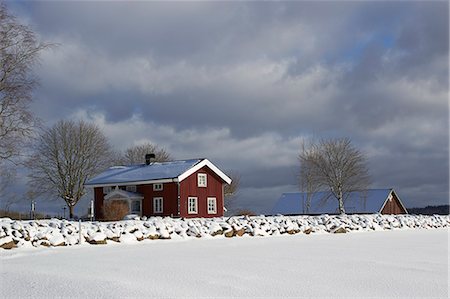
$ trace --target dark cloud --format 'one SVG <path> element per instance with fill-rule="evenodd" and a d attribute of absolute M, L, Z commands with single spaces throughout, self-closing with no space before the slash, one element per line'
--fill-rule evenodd
<path fill-rule="evenodd" d="M 84 117 L 100 123 L 116 146 L 123 148 L 133 143 L 149 140 L 166 146 L 180 158 L 202 156 L 212 157 L 226 168 L 232 168 L 242 173 L 243 179 L 242 205 L 247 207 L 255 202 L 251 194 L 258 194 L 258 212 L 268 208 L 278 192 L 295 190 L 296 153 L 301 135 L 347 136 L 368 153 L 375 187 L 396 187 L 400 195 L 405 194 L 406 205 L 411 207 L 448 202 L 448 35 L 448 2 L 268 2 L 223 3 L 107 2 L 29 2 L 9 5 L 32 25 L 44 39 L 60 43 L 59 47 L 44 56 L 38 74 L 42 80 L 41 88 L 37 91 L 34 109 L 49 124 L 62 117 Z"/>

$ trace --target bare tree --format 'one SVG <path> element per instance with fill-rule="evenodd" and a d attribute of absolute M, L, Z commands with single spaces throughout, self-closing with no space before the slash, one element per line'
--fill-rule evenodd
<path fill-rule="evenodd" d="M 228 175 L 232 180 L 231 184 L 226 184 L 224 188 L 224 199 L 225 205 L 229 210 L 232 205 L 236 197 L 240 186 L 241 176 L 238 172 L 231 171 L 227 173 L 229 174 Z"/>
<path fill-rule="evenodd" d="M 303 212 L 309 214 L 311 207 L 311 202 L 314 195 L 320 188 L 320 184 L 316 181 L 317 177 L 314 174 L 314 168 L 310 161 L 314 154 L 312 149 L 306 142 L 302 142 L 299 156 L 300 164 L 300 170 L 299 181 L 300 189 L 302 192 L 302 206 Z M 302 160 L 302 157 L 310 157 L 310 159 Z"/>
<path fill-rule="evenodd" d="M 160 162 L 164 162 L 173 160 L 170 154 L 166 149 L 150 143 L 145 143 L 145 144 L 133 146 L 126 149 L 124 155 L 120 160 L 121 164 L 138 164 L 145 163 L 145 155 L 151 153 L 155 154 L 155 161 Z"/>
<path fill-rule="evenodd" d="M 52 127 L 43 131 L 38 138 L 35 152 L 29 162 L 30 174 L 30 184 L 33 190 L 40 194 L 56 195 L 64 200 L 69 208 L 70 218 L 73 218 L 73 211 L 74 207 L 86 191 L 84 185 L 86 180 L 106 168 L 109 160 L 110 147 L 106 138 L 97 126 L 83 121 L 76 122 L 72 121 L 60 121 Z"/>
<path fill-rule="evenodd" d="M 4 164 L 0 163 L 0 198 L 3 198 L 7 192 L 8 187 L 9 187 L 14 180 L 16 176 L 16 169 L 7 164 Z"/>
<path fill-rule="evenodd" d="M 20 24 L 17 19 L 8 12 L 5 4 L 0 2 L 0 161 L 18 156 L 22 148 L 24 148 L 24 143 L 31 135 L 37 121 L 30 110 L 29 106 L 32 98 L 32 92 L 38 83 L 37 78 L 33 75 L 32 70 L 35 65 L 38 61 L 39 53 L 50 45 L 36 41 L 36 37 L 33 31 L 27 26 Z"/>
<path fill-rule="evenodd" d="M 10 186 L 12 185 L 15 180 L 17 175 L 16 168 L 10 163 L 0 163 L 0 204 L 1 202 L 0 208 L 5 211 L 9 212 L 11 206 L 18 202 L 20 198 L 14 193 L 10 190 Z"/>
<path fill-rule="evenodd" d="M 328 189 L 338 201 L 339 209 L 339 214 L 345 214 L 344 201 L 351 191 L 361 191 L 366 190 L 370 182 L 369 177 L 366 157 L 357 149 L 353 147 L 349 138 L 338 138 L 336 139 L 323 139 L 318 142 L 311 142 L 305 149 L 300 151 L 299 158 L 301 163 L 301 167 L 305 169 L 305 171 L 311 180 L 314 190 L 324 189 Z"/>

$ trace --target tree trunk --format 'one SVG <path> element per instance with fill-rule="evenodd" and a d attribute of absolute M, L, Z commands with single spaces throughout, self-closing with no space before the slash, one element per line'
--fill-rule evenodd
<path fill-rule="evenodd" d="M 342 188 L 339 188 L 338 195 L 339 199 L 338 197 L 339 205 L 339 214 L 345 214 L 345 210 L 343 200 L 343 193 L 341 189 Z"/>
<path fill-rule="evenodd" d="M 312 194 L 308 192 L 307 194 L 306 209 L 306 214 L 309 214 L 311 206 L 311 204 Z"/>
<path fill-rule="evenodd" d="M 74 215 L 73 213 L 74 211 L 74 206 L 69 204 L 68 206 L 69 208 L 69 219 L 73 219 Z"/>

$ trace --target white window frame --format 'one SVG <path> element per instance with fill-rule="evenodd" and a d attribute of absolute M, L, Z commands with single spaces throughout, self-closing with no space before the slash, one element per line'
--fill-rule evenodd
<path fill-rule="evenodd" d="M 198 214 L 198 198 L 196 197 L 188 197 L 187 206 L 188 214 Z M 191 209 L 191 200 L 195 201 L 194 202 L 194 206 L 192 206 L 196 209 Z"/>
<path fill-rule="evenodd" d="M 133 214 L 139 214 L 139 216 L 142 212 L 142 201 L 140 200 L 130 200 L 130 213 Z M 139 203 L 139 211 L 133 211 L 133 203 L 134 203 L 137 202 Z"/>
<path fill-rule="evenodd" d="M 217 201 L 216 197 L 207 197 L 207 210 L 208 214 L 217 214 Z M 214 209 L 212 211 L 210 208 L 210 202 L 214 203 L 213 204 Z"/>
<path fill-rule="evenodd" d="M 153 200 L 153 213 L 163 213 L 163 197 L 154 197 Z M 160 200 L 159 209 L 156 209 L 157 205 L 158 200 L 159 202 Z"/>
<path fill-rule="evenodd" d="M 137 186 L 135 185 L 128 185 L 125 187 L 126 191 L 131 192 L 132 192 L 136 193 L 137 191 Z"/>
<path fill-rule="evenodd" d="M 113 191 L 113 186 L 107 186 L 103 187 L 103 194 L 107 194 Z"/>
<path fill-rule="evenodd" d="M 197 178 L 198 187 L 207 187 L 207 174 L 205 173 L 198 173 Z"/>
<path fill-rule="evenodd" d="M 163 183 L 154 183 L 153 186 L 153 191 L 163 191 Z"/>

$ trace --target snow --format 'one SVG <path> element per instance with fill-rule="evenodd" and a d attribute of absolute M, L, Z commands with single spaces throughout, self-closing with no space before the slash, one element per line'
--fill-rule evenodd
<path fill-rule="evenodd" d="M 0 246 L 13 240 L 15 244 L 14 251 L 24 247 L 72 246 L 80 243 L 80 235 L 79 228 L 81 224 L 81 241 L 93 245 L 102 245 L 112 243 L 134 243 L 150 239 L 164 239 L 215 238 L 250 236 L 258 237 L 284 235 L 328 233 L 347 233 L 392 230 L 446 228 L 450 227 L 450 216 L 381 215 L 377 214 L 368 214 L 366 215 L 343 215 L 297 216 L 293 217 L 285 216 L 266 216 L 219 218 L 176 219 L 168 217 L 151 217 L 140 220 L 138 216 L 134 219 L 115 222 L 85 222 L 81 223 L 58 219 L 29 221 L 17 221 L 6 218 L 0 218 Z"/>
<path fill-rule="evenodd" d="M 184 173 L 202 160 L 196 159 L 192 159 L 192 160 L 161 162 L 156 162 L 149 165 L 144 164 L 125 166 L 118 167 L 114 166 L 112 167 L 88 181 L 85 185 L 87 186 L 91 185 L 120 183 L 153 180 L 175 178 Z"/>
<path fill-rule="evenodd" d="M 18 250 L 0 250 L 0 273 L 1 281 L 0 298 L 59 298 L 63 297 L 90 298 L 197 297 L 342 297 L 427 297 L 448 298 L 448 229 L 426 229 L 375 231 L 345 234 L 286 234 L 275 237 L 252 237 L 248 236 L 231 238 L 194 238 L 135 242 L 131 244 L 85 245 L 66 247 L 34 248 L 22 248 Z"/>

